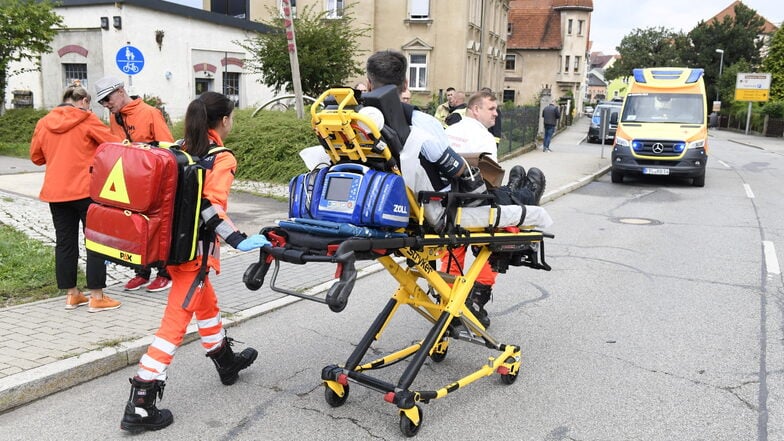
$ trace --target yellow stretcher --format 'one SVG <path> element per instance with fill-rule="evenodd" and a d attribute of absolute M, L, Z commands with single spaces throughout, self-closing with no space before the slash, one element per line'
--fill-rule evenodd
<path fill-rule="evenodd" d="M 349 384 L 353 383 L 381 392 L 384 400 L 398 406 L 401 432 L 410 437 L 417 434 L 422 425 L 423 412 L 420 404 L 441 398 L 481 378 L 498 373 L 503 384 L 514 384 L 522 362 L 520 346 L 501 343 L 490 335 L 465 304 L 481 268 L 488 262 L 499 272 L 506 272 L 508 265 L 550 270 L 544 259 L 544 238 L 554 236 L 535 230 L 480 228 L 460 228 L 461 200 L 467 196 L 456 193 L 424 193 L 416 195 L 408 188 L 412 221 L 394 237 L 333 237 L 308 234 L 279 227 L 268 227 L 261 230 L 274 244 L 261 250 L 259 262 L 250 266 L 243 277 L 248 289 L 259 289 L 270 266 L 275 263 L 270 285 L 274 291 L 325 303 L 335 312 L 343 311 L 357 275 L 354 265 L 357 260 L 373 259 L 381 263 L 399 285 L 345 363 L 325 366 L 322 371 L 327 404 L 334 407 L 344 405 L 349 395 Z M 389 171 L 400 173 L 394 162 L 394 150 L 403 147 L 389 134 L 388 127 L 379 132 L 366 116 L 354 111 L 358 103 L 352 89 L 331 89 L 321 95 L 311 110 L 312 124 L 332 163 L 350 161 L 383 165 Z M 500 351 L 496 357 L 490 357 L 487 363 L 463 378 L 434 390 L 412 389 L 413 382 L 428 356 L 436 363 L 445 359 L 451 340 L 465 341 Z M 432 324 L 426 335 L 416 343 L 374 360 L 364 360 L 371 345 L 380 338 L 400 307 L 405 305 L 411 307 Z M 324 298 L 309 295 L 279 287 L 276 283 L 280 261 L 301 264 L 316 262 L 337 264 L 336 280 Z M 436 270 L 435 262 L 453 247 L 472 246 L 476 258 L 462 276 L 453 276 Z M 424 224 L 423 209 L 425 203 L 441 203 L 450 208 L 448 231 L 435 233 Z M 387 381 L 370 375 L 369 371 L 385 367 L 407 358 L 411 358 L 399 380 Z M 371 137 L 354 130 L 360 122 L 371 129 Z M 427 289 L 423 289 L 418 282 L 424 279 Z"/>

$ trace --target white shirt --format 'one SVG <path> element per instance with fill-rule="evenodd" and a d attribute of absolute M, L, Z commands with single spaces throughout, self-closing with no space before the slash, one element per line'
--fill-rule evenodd
<path fill-rule="evenodd" d="M 497 146 L 495 138 L 481 122 L 473 118 L 466 116 L 461 121 L 446 128 L 445 132 L 453 150 L 459 154 L 481 153 L 485 152 L 489 153 L 493 160 L 497 161 Z"/>

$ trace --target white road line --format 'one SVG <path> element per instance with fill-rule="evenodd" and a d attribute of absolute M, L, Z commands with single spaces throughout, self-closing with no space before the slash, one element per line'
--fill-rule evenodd
<path fill-rule="evenodd" d="M 751 189 L 750 185 L 746 184 L 743 184 L 747 197 L 752 198 L 754 198 L 754 194 Z"/>
<path fill-rule="evenodd" d="M 765 258 L 767 273 L 772 274 L 781 274 L 779 265 L 773 242 L 769 241 L 763 241 L 763 246 Z"/>
<path fill-rule="evenodd" d="M 723 161 L 719 160 L 718 162 L 724 166 L 726 168 L 731 168 L 730 165 L 729 165 Z"/>

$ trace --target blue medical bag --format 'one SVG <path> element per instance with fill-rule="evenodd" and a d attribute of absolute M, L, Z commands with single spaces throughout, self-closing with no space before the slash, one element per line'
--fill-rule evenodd
<path fill-rule="evenodd" d="M 308 218 L 336 222 L 344 222 L 359 226 L 397 228 L 407 226 L 410 212 L 405 183 L 400 175 L 379 171 L 360 164 L 344 163 L 297 176 L 290 183 L 290 204 L 289 216 L 293 218 Z"/>

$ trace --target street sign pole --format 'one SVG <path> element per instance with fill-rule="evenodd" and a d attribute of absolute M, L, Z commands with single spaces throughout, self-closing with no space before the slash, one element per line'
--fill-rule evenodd
<path fill-rule="evenodd" d="M 752 112 L 752 102 L 750 101 L 749 100 L 748 105 L 747 115 L 745 131 L 745 135 L 748 135 L 749 133 L 751 116 Z"/>

